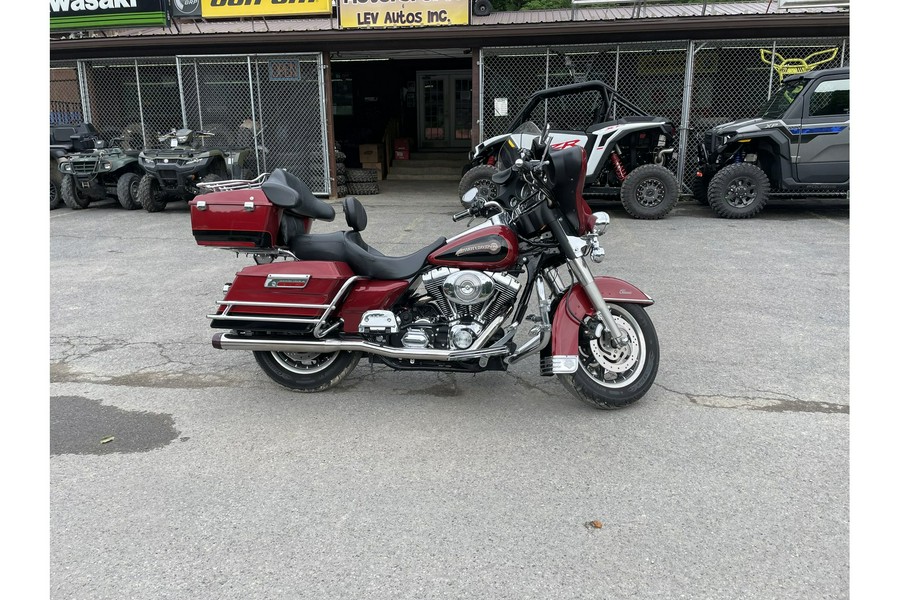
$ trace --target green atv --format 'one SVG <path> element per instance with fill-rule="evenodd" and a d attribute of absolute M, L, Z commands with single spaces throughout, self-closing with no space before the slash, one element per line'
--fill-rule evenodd
<path fill-rule="evenodd" d="M 91 123 L 79 123 L 50 125 L 50 210 L 57 209 L 63 205 L 61 190 L 64 175 L 59 168 L 59 164 L 70 154 L 93 149 L 99 139 L 99 134 Z"/>
<path fill-rule="evenodd" d="M 97 140 L 94 144 L 94 148 L 71 154 L 60 159 L 58 167 L 63 176 L 60 186 L 60 194 L 64 203 L 72 209 L 80 209 L 88 207 L 91 202 L 112 197 L 117 198 L 120 205 L 129 211 L 141 207 L 136 197 L 141 174 L 138 159 L 138 152 L 125 150 L 120 147 L 121 138 L 114 138 L 111 142 L 112 146 L 107 149 L 103 141 Z"/>
<path fill-rule="evenodd" d="M 163 148 L 140 151 L 140 165 L 146 171 L 140 181 L 137 194 L 141 205 L 149 212 L 158 212 L 164 210 L 168 202 L 176 200 L 190 201 L 193 197 L 207 191 L 197 187 L 198 183 L 208 183 L 231 179 L 239 179 L 245 176 L 244 166 L 252 152 L 252 148 L 219 148 L 206 146 L 205 139 L 216 135 L 211 132 L 186 129 L 173 130 L 157 137 Z"/>

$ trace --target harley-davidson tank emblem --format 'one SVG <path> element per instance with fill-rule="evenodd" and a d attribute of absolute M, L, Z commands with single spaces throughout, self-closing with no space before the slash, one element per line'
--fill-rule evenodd
<path fill-rule="evenodd" d="M 490 254 L 496 254 L 500 252 L 502 248 L 501 244 L 497 241 L 492 241 L 485 243 L 481 243 L 460 247 L 455 253 L 456 256 L 461 256 L 474 253 L 482 252 L 486 252 Z"/>

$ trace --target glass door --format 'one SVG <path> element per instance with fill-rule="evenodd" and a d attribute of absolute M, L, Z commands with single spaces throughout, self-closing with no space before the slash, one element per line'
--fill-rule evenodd
<path fill-rule="evenodd" d="M 471 144 L 472 110 L 472 72 L 464 71 L 417 72 L 418 116 L 418 146 L 423 149 L 454 148 L 469 148 Z"/>

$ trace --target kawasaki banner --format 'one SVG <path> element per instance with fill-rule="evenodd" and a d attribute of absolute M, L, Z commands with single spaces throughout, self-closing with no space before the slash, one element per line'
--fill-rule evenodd
<path fill-rule="evenodd" d="M 340 25 L 341 29 L 370 29 L 462 25 L 470 25 L 470 0 L 338 0 Z"/>
<path fill-rule="evenodd" d="M 81 30 L 94 28 L 152 26 L 167 25 L 166 0 L 50 0 L 50 30 L 71 29 Z"/>
<path fill-rule="evenodd" d="M 250 16 L 280 16 L 303 15 L 331 15 L 331 0 L 201 0 L 203 18 L 232 18 Z"/>

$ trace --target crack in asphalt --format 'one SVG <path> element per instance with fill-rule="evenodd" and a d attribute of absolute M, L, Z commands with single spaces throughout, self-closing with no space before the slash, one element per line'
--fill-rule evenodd
<path fill-rule="evenodd" d="M 723 408 L 740 409 L 769 412 L 800 412 L 834 414 L 849 414 L 850 410 L 849 405 L 817 401 L 808 401 L 783 393 L 767 390 L 753 390 L 761 396 L 747 396 L 712 394 L 698 394 L 670 389 L 657 383 L 653 384 L 671 393 L 685 397 L 693 404 L 711 408 Z"/>
<path fill-rule="evenodd" d="M 225 373 L 203 373 L 200 364 L 184 360 L 191 355 L 191 350 L 178 350 L 202 345 L 197 343 L 179 343 L 163 344 L 155 342 L 138 342 L 119 340 L 102 339 L 96 336 L 62 336 L 51 339 L 51 348 L 55 348 L 59 356 L 50 366 L 50 383 L 88 383 L 113 386 L 168 388 L 177 389 L 199 389 L 241 385 L 245 381 Z M 128 349 L 142 357 L 141 366 L 131 373 L 116 375 L 106 375 L 74 368 L 75 363 L 109 352 Z"/>

